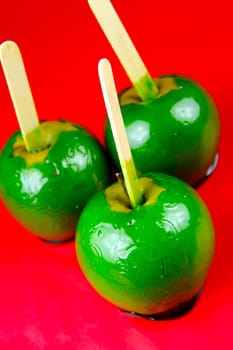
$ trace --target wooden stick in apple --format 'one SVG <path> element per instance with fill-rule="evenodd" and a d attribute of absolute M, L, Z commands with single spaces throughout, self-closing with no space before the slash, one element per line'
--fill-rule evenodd
<path fill-rule="evenodd" d="M 19 48 L 15 42 L 11 41 L 5 41 L 0 46 L 0 58 L 6 80 L 11 97 L 22 134 L 27 151 L 32 152 L 44 148 L 44 143 L 36 110 L 30 88 L 21 54 Z"/>
<path fill-rule="evenodd" d="M 125 128 L 122 117 L 113 75 L 110 62 L 106 59 L 101 59 L 99 62 L 98 69 L 101 86 L 104 99 L 113 134 L 114 139 L 116 146 L 120 163 L 125 183 L 126 190 L 130 200 L 132 208 L 134 208 L 142 202 L 143 196 L 142 190 L 139 183 L 134 163 L 130 149 Z"/>
<path fill-rule="evenodd" d="M 87 0 L 102 29 L 108 39 L 120 61 L 132 83 L 133 84 L 142 100 L 145 101 L 155 98 L 158 93 L 158 89 L 150 75 L 128 34 L 119 17 L 109 0 Z"/>

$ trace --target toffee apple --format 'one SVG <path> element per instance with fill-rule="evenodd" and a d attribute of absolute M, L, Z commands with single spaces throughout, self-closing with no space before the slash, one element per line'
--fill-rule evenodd
<path fill-rule="evenodd" d="M 0 57 L 4 73 L 20 127 L 20 129 L 9 138 L 0 155 L 0 195 L 6 206 L 16 218 L 31 232 L 46 240 L 59 242 L 67 240 L 74 236 L 77 222 L 80 213 L 86 203 L 95 192 L 107 186 L 110 181 L 110 168 L 103 148 L 94 136 L 85 129 L 74 123 L 66 121 L 47 121 L 40 123 L 38 118 L 20 51 L 16 43 L 9 41 L 0 44 Z"/>
<path fill-rule="evenodd" d="M 73 237 L 79 215 L 81 211 L 91 196 L 97 191 L 107 186 L 110 182 L 110 170 L 105 152 L 99 142 L 85 129 L 73 123 L 66 121 L 46 121 L 39 124 L 45 145 L 43 149 L 35 152 L 28 152 L 25 147 L 25 143 L 19 130 L 9 138 L 0 155 L 0 194 L 3 201 L 14 217 L 33 233 L 42 238 L 49 241 L 64 241 Z"/>
<path fill-rule="evenodd" d="M 207 92 L 197 83 L 191 79 L 176 75 L 166 75 L 153 80 L 114 8 L 109 0 L 88 0 L 89 4 L 101 27 L 113 48 L 134 87 L 124 90 L 119 96 L 123 117 L 126 128 L 130 146 L 138 173 L 142 174 L 150 171 L 162 171 L 179 177 L 192 185 L 196 185 L 207 175 L 211 172 L 216 164 L 218 156 L 219 131 L 220 127 L 218 112 L 214 102 Z M 107 147 L 117 169 L 119 170 L 119 162 L 110 127 L 107 120 L 105 138 Z"/>
<path fill-rule="evenodd" d="M 206 91 L 198 84 L 192 80 L 184 77 L 173 75 L 168 76 L 163 76 L 154 80 L 158 88 L 158 93 L 155 98 L 148 101 L 142 101 L 135 88 L 131 88 L 124 91 L 119 97 L 123 117 L 127 133 L 130 146 L 138 173 L 141 174 L 152 171 L 158 171 L 168 173 L 180 178 L 193 185 L 194 185 L 204 178 L 217 156 L 220 129 L 218 113 L 215 105 L 213 101 Z M 119 163 L 117 154 L 109 123 L 107 123 L 105 135 L 106 143 L 108 150 L 118 170 L 119 168 Z"/>
<path fill-rule="evenodd" d="M 144 202 L 133 209 L 121 184 L 116 183 L 106 189 L 95 194 L 88 203 L 81 215 L 77 228 L 76 243 L 77 254 L 80 266 L 91 285 L 106 299 L 121 309 L 140 314 L 150 316 L 162 317 L 166 313 L 168 317 L 174 310 L 185 307 L 199 292 L 203 287 L 212 260 L 214 249 L 214 231 L 210 215 L 203 201 L 191 187 L 180 180 L 162 173 L 151 173 L 139 178 L 144 197 Z"/>
<path fill-rule="evenodd" d="M 199 293 L 206 279 L 212 259 L 214 250 L 214 230 L 211 218 L 207 208 L 199 196 L 191 186 L 179 179 L 163 173 L 149 173 L 138 178 L 126 134 L 119 105 L 110 63 L 104 58 L 99 64 L 99 72 L 101 85 L 106 106 L 118 153 L 124 181 L 116 183 L 94 195 L 87 204 L 82 212 L 77 226 L 76 243 L 76 250 L 79 263 L 86 277 L 92 286 L 106 299 L 121 309 L 147 316 L 166 317 L 191 304 Z"/>

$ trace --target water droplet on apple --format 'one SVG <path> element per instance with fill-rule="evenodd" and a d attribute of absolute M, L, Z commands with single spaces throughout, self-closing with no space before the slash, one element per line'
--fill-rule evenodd
<path fill-rule="evenodd" d="M 25 193 L 25 194 L 22 195 L 22 200 L 26 201 L 27 200 L 29 199 L 29 195 Z"/>
<path fill-rule="evenodd" d="M 102 258 L 103 257 L 102 253 L 100 249 L 97 245 L 93 244 L 91 247 L 92 250 L 96 257 Z"/>
<path fill-rule="evenodd" d="M 164 256 L 160 258 L 160 275 L 161 279 L 165 279 L 168 278 L 170 269 L 170 258 L 165 256 Z"/>
<path fill-rule="evenodd" d="M 69 148 L 68 151 L 68 155 L 69 157 L 73 157 L 75 152 L 74 151 L 73 149 Z"/>
<path fill-rule="evenodd" d="M 102 234 L 102 230 L 100 229 L 98 229 L 96 233 L 96 234 L 99 238 Z"/>
<path fill-rule="evenodd" d="M 136 224 L 136 220 L 135 219 L 131 219 L 127 224 L 129 226 L 134 226 Z"/>

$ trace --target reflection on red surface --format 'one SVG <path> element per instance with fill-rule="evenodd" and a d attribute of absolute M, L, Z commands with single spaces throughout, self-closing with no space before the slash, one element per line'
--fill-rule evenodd
<path fill-rule="evenodd" d="M 0 241 L 0 350 L 23 349 L 77 349 L 94 350 L 123 349 L 132 350 L 233 349 L 233 344 L 231 315 L 233 311 L 233 265 L 232 252 L 233 238 L 232 217 L 233 213 L 232 204 L 233 187 L 231 183 L 232 161 L 232 141 L 233 119 L 231 115 L 233 58 L 230 48 L 232 33 L 228 0 L 222 0 L 220 9 L 209 0 L 205 1 L 197 0 L 191 9 L 187 1 L 156 3 L 151 0 L 141 2 L 117 0 L 113 1 L 152 75 L 175 73 L 189 76 L 203 85 L 215 99 L 221 116 L 222 132 L 219 163 L 215 172 L 198 190 L 210 209 L 216 230 L 216 248 L 214 260 L 203 293 L 194 308 L 184 316 L 170 321 L 151 321 L 123 313 L 96 294 L 83 277 L 77 262 L 73 242 L 57 246 L 48 244 L 34 237 L 17 223 L 0 203 L 1 230 Z M 97 72 L 97 62 L 102 57 L 108 57 L 111 61 L 119 90 L 130 84 L 127 77 L 84 1 L 71 1 L 65 5 L 59 2 L 42 0 L 36 5 L 26 0 L 1 4 L 1 22 L 0 41 L 15 40 L 21 48 L 39 115 L 41 119 L 69 119 L 88 127 L 102 141 L 105 110 L 100 89 Z M 17 123 L 3 76 L 0 69 L 0 147 L 17 127 Z"/>

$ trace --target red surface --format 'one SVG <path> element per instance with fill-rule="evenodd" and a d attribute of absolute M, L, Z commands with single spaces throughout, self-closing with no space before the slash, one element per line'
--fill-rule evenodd
<path fill-rule="evenodd" d="M 233 215 L 232 202 L 233 189 L 231 179 L 233 169 L 232 160 L 232 132 L 233 128 L 232 103 L 233 58 L 231 45 L 233 32 L 230 0 L 218 2 L 198 0 L 194 2 L 168 0 L 160 3 L 150 0 L 138 1 L 113 0 L 115 5 L 147 66 L 153 76 L 165 73 L 178 73 L 192 77 L 201 83 L 214 97 L 220 112 L 222 127 L 219 164 L 215 173 L 199 190 L 212 215 L 216 231 L 216 250 L 213 264 L 201 297 L 193 309 L 186 315 L 175 320 L 165 321 L 151 321 L 126 315 L 105 301 L 93 291 L 82 275 L 77 262 L 73 242 L 58 246 L 46 244 L 25 230 L 17 223 L 0 203 L 1 228 L 0 241 L 0 350 L 29 349 L 42 350 L 47 349 L 110 350 L 119 349 L 134 350 L 233 349 L 232 313 L 233 309 L 233 260 L 232 256 L 233 236 L 232 219 Z M 103 126 L 105 110 L 97 76 L 97 63 L 100 57 L 108 57 L 111 61 L 119 90 L 129 84 L 128 79 L 84 0 L 70 0 L 65 2 L 41 0 L 37 2 L 26 0 L 16 1 L 1 2 L 0 42 L 9 39 L 16 41 L 21 48 L 39 115 L 41 119 L 68 119 L 87 126 L 99 139 L 103 140 Z M 3 76 L 0 69 L 0 147 L 18 126 Z"/>

